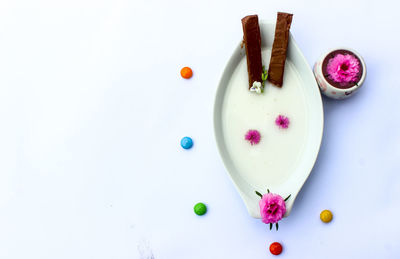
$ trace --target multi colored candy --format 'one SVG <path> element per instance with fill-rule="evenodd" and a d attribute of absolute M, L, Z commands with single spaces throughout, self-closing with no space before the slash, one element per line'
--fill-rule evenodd
<path fill-rule="evenodd" d="M 194 207 L 194 212 L 198 215 L 200 216 L 205 214 L 207 212 L 207 208 L 205 204 L 200 202 L 201 203 L 197 203 Z"/>
<path fill-rule="evenodd" d="M 183 139 L 182 137 L 181 144 L 182 148 L 187 149 L 188 149 L 192 148 L 193 144 L 193 140 L 189 137 L 184 137 Z"/>
<path fill-rule="evenodd" d="M 332 212 L 329 210 L 324 210 L 320 213 L 320 217 L 321 221 L 325 222 L 323 223 L 328 223 L 332 220 L 333 216 Z"/>
<path fill-rule="evenodd" d="M 281 254 L 282 250 L 283 249 L 281 244 L 279 242 L 275 242 L 271 244 L 269 248 L 270 252 L 274 255 L 278 255 Z"/>
<path fill-rule="evenodd" d="M 193 73 L 192 69 L 189 67 L 183 67 L 180 72 L 181 76 L 186 79 L 188 79 L 192 77 Z"/>

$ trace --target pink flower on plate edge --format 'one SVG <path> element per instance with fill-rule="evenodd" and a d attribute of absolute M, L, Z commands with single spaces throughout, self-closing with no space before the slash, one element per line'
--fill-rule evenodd
<path fill-rule="evenodd" d="M 276 223 L 281 220 L 286 212 L 286 205 L 284 200 L 280 195 L 271 193 L 266 193 L 268 194 L 264 194 L 259 202 L 261 216 L 262 220 L 265 224 L 269 224 Z"/>
<path fill-rule="evenodd" d="M 268 193 L 263 195 L 257 191 L 254 192 L 262 199 L 259 202 L 260 212 L 261 218 L 263 223 L 270 225 L 270 229 L 271 231 L 274 223 L 277 231 L 279 227 L 279 222 L 283 217 L 286 212 L 286 206 L 285 202 L 289 199 L 291 195 L 283 199 L 280 195 L 271 193 L 267 188 Z"/>
<path fill-rule="evenodd" d="M 281 115 L 280 115 L 276 118 L 275 123 L 276 125 L 280 127 L 279 128 L 287 129 L 289 126 L 289 124 L 290 122 L 288 117 Z"/>
<path fill-rule="evenodd" d="M 261 133 L 260 135 L 259 131 L 255 130 L 249 130 L 246 134 L 245 136 L 245 140 L 249 141 L 251 145 L 257 144 L 259 143 L 261 138 Z"/>

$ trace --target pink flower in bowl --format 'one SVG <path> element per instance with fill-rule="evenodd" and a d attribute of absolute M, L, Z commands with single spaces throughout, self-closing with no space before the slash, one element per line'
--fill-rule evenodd
<path fill-rule="evenodd" d="M 348 83 L 356 82 L 359 80 L 358 76 L 360 72 L 360 63 L 356 57 L 352 55 L 348 54 L 342 55 L 344 54 L 337 54 L 336 56 L 330 59 L 327 65 L 327 70 L 329 78 L 338 83 L 345 85 Z"/>
<path fill-rule="evenodd" d="M 259 202 L 260 210 L 261 214 L 262 222 L 269 224 L 276 223 L 282 219 L 286 211 L 286 206 L 285 201 L 280 195 L 271 193 L 266 193 L 268 194 L 264 194 Z"/>

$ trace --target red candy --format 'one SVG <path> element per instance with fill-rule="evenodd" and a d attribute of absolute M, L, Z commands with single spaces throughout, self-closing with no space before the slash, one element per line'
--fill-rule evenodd
<path fill-rule="evenodd" d="M 276 242 L 275 242 L 271 244 L 269 248 L 270 252 L 274 255 L 278 255 L 281 254 L 282 250 L 282 245 L 280 243 Z"/>

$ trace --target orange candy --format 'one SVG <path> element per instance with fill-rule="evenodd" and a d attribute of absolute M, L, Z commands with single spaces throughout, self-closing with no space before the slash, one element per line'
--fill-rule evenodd
<path fill-rule="evenodd" d="M 188 79 L 192 77 L 193 73 L 191 68 L 189 67 L 183 67 L 180 72 L 180 73 L 183 78 Z"/>

